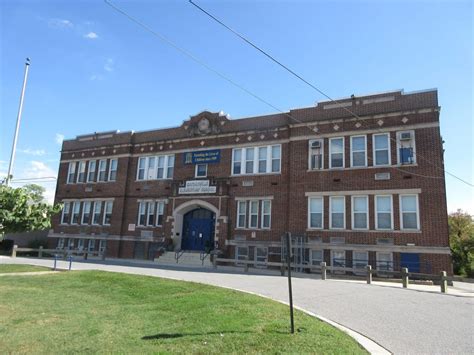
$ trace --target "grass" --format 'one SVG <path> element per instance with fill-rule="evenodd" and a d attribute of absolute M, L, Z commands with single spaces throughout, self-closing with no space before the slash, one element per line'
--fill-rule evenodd
<path fill-rule="evenodd" d="M 322 322 L 299 311 L 295 313 L 295 324 L 300 331 L 293 335 L 289 334 L 289 311 L 287 306 L 257 296 L 201 284 L 169 280 L 151 277 L 93 271 L 76 271 L 49 275 L 16 277 L 4 276 L 0 281 L 0 347 L 2 353 L 191 353 L 282 353 L 363 354 L 367 353 L 354 340 L 344 333 Z"/>
<path fill-rule="evenodd" d="M 27 265 L 21 264 L 0 264 L 0 274 L 9 273 L 31 272 L 47 271 L 51 271 L 51 268 L 44 267 L 40 266 Z"/>

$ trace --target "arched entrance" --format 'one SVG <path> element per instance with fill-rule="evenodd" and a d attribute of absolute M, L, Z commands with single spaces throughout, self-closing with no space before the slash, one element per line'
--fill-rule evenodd
<path fill-rule="evenodd" d="M 181 246 L 181 250 L 191 250 L 208 251 L 212 249 L 214 244 L 215 215 L 211 210 L 199 207 L 184 214 L 183 219 L 183 224 Z"/>

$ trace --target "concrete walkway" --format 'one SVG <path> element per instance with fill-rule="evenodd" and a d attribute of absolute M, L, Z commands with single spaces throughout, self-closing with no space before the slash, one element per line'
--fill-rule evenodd
<path fill-rule="evenodd" d="M 369 285 L 359 282 L 328 280 L 324 281 L 312 278 L 293 278 L 294 302 L 298 307 L 333 321 L 364 335 L 395 354 L 474 354 L 474 298 L 469 297 L 469 291 L 463 291 L 466 295 L 442 294 L 438 292 L 426 292 L 422 289 L 402 289 L 395 285 Z M 190 269 L 172 269 L 141 267 L 130 265 L 124 266 L 105 263 L 74 262 L 72 270 L 86 270 L 91 269 L 154 276 L 202 283 L 241 290 L 258 294 L 277 300 L 288 302 L 287 278 L 270 275 L 242 274 L 221 271 Z M 0 257 L 0 263 L 15 263 L 45 266 L 52 266 L 52 260 L 38 259 Z M 59 268 L 67 268 L 68 262 L 58 262 Z"/>

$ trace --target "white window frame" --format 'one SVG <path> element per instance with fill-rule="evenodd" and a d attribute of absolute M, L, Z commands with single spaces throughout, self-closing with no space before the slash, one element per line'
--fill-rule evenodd
<path fill-rule="evenodd" d="M 60 250 L 64 249 L 65 243 L 65 238 L 58 238 L 58 242 L 56 248 L 56 249 Z"/>
<path fill-rule="evenodd" d="M 155 225 L 156 223 L 156 215 L 155 211 L 156 207 L 156 202 L 154 201 L 148 201 L 146 204 L 146 217 L 145 226 L 150 227 Z M 150 222 L 150 218 L 151 216 L 151 220 Z"/>
<path fill-rule="evenodd" d="M 247 215 L 246 210 L 247 212 L 247 201 L 242 200 L 238 200 L 237 203 L 237 210 L 236 229 L 245 229 L 246 225 Z M 243 205 L 243 214 L 242 211 L 240 210 L 240 206 Z M 242 219 L 243 217 L 243 223 L 241 223 Z"/>
<path fill-rule="evenodd" d="M 374 196 L 375 220 L 375 229 L 378 230 L 393 230 L 394 228 L 394 221 L 393 200 L 393 196 L 391 195 L 376 195 Z M 378 202 L 377 204 L 378 197 L 389 197 L 390 199 L 391 213 L 391 227 L 389 228 L 379 228 L 378 225 Z"/>
<path fill-rule="evenodd" d="M 262 201 L 261 199 L 261 229 L 271 229 L 271 217 L 272 205 L 272 201 L 267 199 L 263 199 Z M 264 205 L 267 201 L 269 205 L 269 209 L 268 213 L 264 213 Z M 265 216 L 269 216 L 269 221 L 268 226 L 264 226 L 264 222 Z"/>
<path fill-rule="evenodd" d="M 351 167 L 360 168 L 367 167 L 368 164 L 367 159 L 367 136 L 365 135 L 357 135 L 353 136 L 350 136 L 350 165 Z M 360 165 L 354 166 L 353 159 L 354 152 L 355 153 L 361 153 L 359 152 L 364 152 L 364 165 Z M 364 151 L 358 150 L 357 151 L 353 149 L 353 139 L 356 138 L 364 138 Z"/>
<path fill-rule="evenodd" d="M 148 201 L 139 201 L 138 204 L 138 211 L 137 226 L 144 227 L 146 226 L 147 222 L 147 207 Z M 142 224 L 140 223 L 140 219 L 142 215 L 146 218 L 144 218 L 144 223 Z"/>
<path fill-rule="evenodd" d="M 393 271 L 393 252 L 376 252 L 376 270 L 381 273 L 382 273 L 385 271 Z M 390 256 L 388 263 L 389 263 L 389 268 L 386 270 L 379 270 L 379 263 L 383 262 L 379 260 L 381 254 L 391 255 Z M 384 263 L 386 262 L 388 261 L 384 261 Z"/>
<path fill-rule="evenodd" d="M 100 254 L 103 254 L 106 250 L 107 244 L 107 240 L 103 239 L 100 239 L 99 242 L 99 248 L 98 250 Z"/>
<path fill-rule="evenodd" d="M 165 203 L 164 201 L 157 201 L 156 204 L 155 208 L 156 218 L 156 226 L 160 226 L 159 227 L 163 226 L 164 221 Z M 159 221 L 159 217 L 161 216 L 162 218 L 162 222 L 160 225 Z"/>
<path fill-rule="evenodd" d="M 208 168 L 208 164 L 204 163 L 200 163 L 195 165 L 195 178 L 206 178 L 207 176 Z M 199 167 L 200 166 L 205 166 L 205 174 L 203 175 L 198 175 Z"/>
<path fill-rule="evenodd" d="M 173 179 L 174 173 L 175 155 L 167 155 L 166 158 L 165 163 L 166 175 L 166 179 L 170 180 Z M 172 169 L 171 171 L 171 175 L 170 173 L 170 169 Z"/>
<path fill-rule="evenodd" d="M 110 159 L 109 165 L 108 180 L 109 181 L 115 181 L 117 180 L 118 164 L 118 159 L 114 158 L 115 159 Z M 113 179 L 111 179 L 112 172 L 115 172 L 115 178 Z M 115 165 L 116 163 L 115 169 L 113 169 L 113 164 L 115 161 Z"/>
<path fill-rule="evenodd" d="M 257 246 L 254 250 L 254 258 L 255 266 L 258 267 L 265 267 L 268 265 L 266 265 L 268 261 L 268 248 L 266 247 L 261 247 Z M 259 256 L 258 253 L 259 250 L 264 250 L 264 254 L 265 254 L 262 261 L 262 256 Z"/>
<path fill-rule="evenodd" d="M 110 214 L 110 220 L 112 219 L 113 205 L 113 201 L 104 201 L 104 210 L 102 224 L 106 226 L 110 226 L 112 224 L 110 223 L 105 223 L 107 214 Z M 108 209 L 110 205 L 110 211 L 109 213 Z"/>
<path fill-rule="evenodd" d="M 354 195 L 352 196 L 351 197 L 351 226 L 353 230 L 369 230 L 369 196 L 367 195 Z M 358 213 L 363 213 L 361 212 L 356 212 L 355 209 L 355 204 L 354 200 L 357 198 L 365 198 L 366 202 L 366 211 L 365 209 L 366 217 L 366 228 L 356 228 L 355 225 L 355 214 Z"/>
<path fill-rule="evenodd" d="M 322 196 L 310 196 L 312 197 L 308 197 L 308 229 L 320 230 L 324 228 L 324 197 Z M 320 199 L 321 201 L 321 227 L 315 227 L 311 226 L 311 213 L 312 215 L 311 206 L 311 200 L 313 199 Z M 318 212 L 313 212 L 316 213 L 320 213 Z"/>
<path fill-rule="evenodd" d="M 389 132 L 385 133 L 375 134 L 372 135 L 372 142 L 373 160 L 372 165 L 377 167 L 390 166 L 391 164 L 391 137 Z M 387 136 L 388 164 L 377 164 L 376 156 L 376 152 L 379 151 L 386 150 L 384 149 L 376 149 L 376 145 L 375 142 L 376 136 Z"/>
<path fill-rule="evenodd" d="M 416 145 L 415 130 L 406 130 L 404 131 L 400 131 L 396 132 L 396 139 L 397 161 L 398 165 L 414 165 L 417 163 L 416 152 Z M 403 164 L 401 161 L 400 150 L 402 146 L 402 144 L 400 138 L 402 133 L 411 133 L 412 138 L 411 143 L 412 141 L 413 157 L 413 162 L 410 164 Z"/>
<path fill-rule="evenodd" d="M 102 201 L 94 201 L 92 213 L 92 216 L 91 225 L 100 225 L 100 218 L 102 210 Z M 99 211 L 97 221 L 95 220 L 96 210 L 97 209 L 96 206 L 99 206 Z M 97 223 L 94 223 L 95 222 Z"/>
<path fill-rule="evenodd" d="M 76 174 L 76 170 L 77 162 L 75 161 L 71 162 L 70 161 L 68 167 L 67 184 L 74 184 L 75 182 Z M 71 171 L 72 169 L 72 173 Z M 71 176 L 72 174 L 72 178 Z"/>
<path fill-rule="evenodd" d="M 84 247 L 84 239 L 78 239 L 77 248 L 78 251 L 83 251 Z"/>
<path fill-rule="evenodd" d="M 324 250 L 322 249 L 310 249 L 310 253 L 309 251 L 310 257 L 310 262 L 311 266 L 315 266 L 320 267 L 322 261 L 323 263 L 324 259 Z M 321 259 L 315 259 L 319 261 L 316 265 L 314 262 L 315 260 L 313 257 L 313 251 L 316 251 L 321 253 Z"/>
<path fill-rule="evenodd" d="M 276 174 L 281 174 L 281 167 L 282 155 L 281 144 L 274 144 L 272 145 L 264 145 L 244 147 L 234 148 L 232 151 L 231 174 L 233 176 L 255 175 Z M 260 148 L 266 148 L 266 172 L 259 172 L 259 163 L 260 159 L 259 154 Z M 247 160 L 247 151 L 251 150 L 253 151 L 253 160 Z M 273 161 L 278 159 L 278 170 L 273 172 Z M 247 162 L 252 162 L 252 172 L 247 173 Z M 235 151 L 240 151 L 241 156 L 239 161 L 235 160 Z M 240 173 L 235 173 L 234 168 L 237 163 L 240 163 Z M 278 149 L 279 153 L 278 158 L 274 158 L 273 155 L 274 148 Z"/>
<path fill-rule="evenodd" d="M 329 199 L 329 229 L 336 230 L 341 230 L 346 229 L 346 196 L 342 195 L 344 196 L 330 196 Z M 343 203 L 343 227 L 333 227 L 332 224 L 332 211 L 333 199 L 342 199 Z"/>
<path fill-rule="evenodd" d="M 271 145 L 269 151 L 270 149 L 270 160 L 268 164 L 270 165 L 269 169 L 267 164 L 267 173 L 278 174 L 282 173 L 281 172 L 282 152 L 282 148 L 281 144 L 276 144 L 278 145 Z M 279 157 L 278 158 L 274 158 L 273 156 L 273 152 L 274 148 L 278 148 L 279 153 Z M 278 169 L 277 171 L 273 171 L 273 162 L 274 160 L 278 160 Z"/>
<path fill-rule="evenodd" d="M 368 251 L 358 251 L 354 250 L 352 253 L 352 259 L 353 273 L 356 274 L 361 275 L 365 275 L 366 273 L 366 267 L 369 263 L 369 258 Z M 356 254 L 364 254 L 365 256 L 364 260 L 367 262 L 365 264 L 360 266 L 356 266 L 356 262 L 353 261 L 358 260 L 362 260 L 355 257 Z"/>
<path fill-rule="evenodd" d="M 88 246 L 87 248 L 88 252 L 91 252 L 95 250 L 95 239 L 89 239 Z"/>
<path fill-rule="evenodd" d="M 347 255 L 346 250 L 332 250 L 330 251 L 331 261 L 331 266 L 334 267 L 341 267 L 346 268 L 347 264 Z M 344 257 L 343 258 L 344 262 L 343 266 L 338 266 L 334 265 L 334 261 L 335 257 L 333 256 L 337 253 L 343 253 Z M 335 270 L 331 272 L 334 273 L 344 273 L 344 271 L 340 270 Z"/>
<path fill-rule="evenodd" d="M 90 201 L 84 201 L 83 204 L 81 219 L 81 225 L 87 225 L 90 223 L 91 219 L 91 214 L 92 202 Z M 86 206 L 88 206 L 88 208 L 89 220 L 85 224 L 84 219 L 86 210 Z"/>
<path fill-rule="evenodd" d="M 257 162 L 257 169 L 256 173 L 261 174 L 263 174 L 267 172 L 268 170 L 268 153 L 269 147 L 267 146 L 260 146 L 255 149 L 257 152 L 257 158 L 256 156 Z M 265 162 L 265 171 L 261 172 L 260 169 L 260 162 Z M 265 150 L 265 154 L 264 159 L 261 159 L 260 155 L 260 151 L 263 150 Z"/>
<path fill-rule="evenodd" d="M 70 223 L 71 219 L 71 202 L 65 202 L 63 208 L 61 216 L 61 224 L 63 224 L 65 225 Z M 68 214 L 68 222 L 64 222 L 64 217 L 66 213 Z M 67 208 L 66 207 L 67 205 Z M 66 211 L 67 209 L 67 212 Z"/>
<path fill-rule="evenodd" d="M 81 203 L 80 201 L 73 201 L 72 205 L 71 216 L 71 222 L 70 224 L 74 225 L 78 225 L 81 221 L 80 211 Z M 74 223 L 74 215 L 76 215 L 78 216 L 77 221 L 78 222 Z M 78 206 L 77 213 L 75 212 L 76 206 Z"/>
<path fill-rule="evenodd" d="M 91 160 L 88 162 L 87 179 L 87 183 L 95 182 L 97 166 L 97 161 L 95 160 Z M 93 174 L 92 177 L 92 179 L 90 175 L 91 173 Z M 94 167 L 92 170 L 92 166 Z"/>
<path fill-rule="evenodd" d="M 234 148 L 232 151 L 231 173 L 231 175 L 237 176 L 242 175 L 242 159 L 243 149 L 241 148 Z M 239 173 L 235 173 L 234 171 L 235 167 L 236 164 L 240 164 L 239 170 L 241 171 Z M 241 152 L 240 153 L 240 160 L 236 160 L 235 157 L 237 151 Z"/>
<path fill-rule="evenodd" d="M 163 154 L 154 156 L 143 156 L 138 158 L 137 166 L 136 181 L 161 180 L 169 180 L 173 179 L 174 171 L 175 154 L 169 154 L 167 155 Z M 158 177 L 159 169 L 162 169 L 162 177 Z M 143 170 L 143 178 L 140 178 L 140 170 Z M 150 163 L 151 159 L 154 163 L 152 168 L 150 168 Z M 144 168 L 140 168 L 140 164 L 143 161 Z M 163 162 L 161 167 L 160 162 Z M 170 175 L 170 169 L 172 170 Z"/>
<path fill-rule="evenodd" d="M 259 200 L 249 200 L 248 203 L 248 217 L 249 215 L 248 222 L 248 228 L 251 229 L 258 229 L 259 213 Z M 256 219 L 255 226 L 252 225 L 252 216 L 256 216 Z M 252 205 L 255 206 L 256 206 L 256 213 L 252 213 Z"/>
<path fill-rule="evenodd" d="M 97 182 L 106 182 L 107 180 L 107 159 L 100 159 L 99 162 L 97 172 L 98 170 L 97 177 Z M 101 172 L 105 173 L 104 174 L 104 180 L 100 180 Z M 102 170 L 101 171 L 101 166 L 104 161 L 103 167 L 104 165 L 104 169 Z"/>
<path fill-rule="evenodd" d="M 85 183 L 87 179 L 86 172 L 86 161 L 83 160 L 78 162 L 77 174 L 76 179 L 76 183 Z M 79 181 L 79 179 L 81 175 L 81 172 L 83 175 L 83 181 Z M 82 173 L 81 171 L 82 169 Z"/>
<path fill-rule="evenodd" d="M 136 180 L 138 181 L 142 181 L 146 180 L 147 166 L 147 157 L 139 157 L 137 163 L 137 173 Z M 140 178 L 140 170 L 143 170 L 143 178 Z M 140 168 L 140 164 L 143 160 L 144 164 L 143 162 L 143 168 Z"/>
<path fill-rule="evenodd" d="M 417 194 L 400 194 L 399 197 L 399 207 L 400 229 L 403 230 L 414 231 L 418 231 L 421 229 L 420 226 L 420 221 L 419 200 L 419 195 Z M 406 213 L 416 213 L 416 221 L 417 225 L 416 228 L 405 228 L 403 224 L 403 218 L 402 201 L 402 197 L 415 197 L 415 202 L 416 210 L 414 211 L 406 211 Z"/>
<path fill-rule="evenodd" d="M 235 255 L 236 265 L 241 265 L 239 266 L 246 265 L 238 262 L 239 261 L 243 260 L 248 261 L 249 255 L 249 248 L 245 246 L 236 246 L 235 249 Z M 240 255 L 242 254 L 238 251 L 242 250 L 243 249 L 246 251 L 245 254 Z"/>
<path fill-rule="evenodd" d="M 345 167 L 345 137 L 343 136 L 341 137 L 334 137 L 329 139 L 329 168 L 332 169 L 344 169 Z M 332 148 L 332 141 L 337 140 L 341 140 L 342 138 L 342 163 L 343 163 L 341 167 L 333 167 L 332 164 L 332 153 L 333 155 Z M 333 153 L 336 154 L 340 154 L 338 153 Z"/>
<path fill-rule="evenodd" d="M 308 147 L 308 170 L 315 171 L 323 170 L 324 168 L 324 139 L 312 139 L 307 143 L 309 144 Z M 314 141 L 319 141 L 321 144 L 320 152 L 321 158 L 321 168 L 319 168 L 317 169 L 312 167 L 312 150 L 311 146 Z"/>

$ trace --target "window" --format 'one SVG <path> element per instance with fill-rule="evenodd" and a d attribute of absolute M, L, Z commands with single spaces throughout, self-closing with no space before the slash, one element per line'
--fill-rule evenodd
<path fill-rule="evenodd" d="M 232 174 L 235 175 L 240 175 L 241 173 L 241 167 L 242 153 L 242 149 L 234 149 L 233 152 L 233 167 Z"/>
<path fill-rule="evenodd" d="M 376 269 L 382 271 L 389 271 L 393 270 L 393 255 L 392 253 L 382 252 L 377 252 L 376 255 Z"/>
<path fill-rule="evenodd" d="M 61 224 L 65 224 L 69 223 L 70 215 L 70 202 L 65 202 L 63 208 L 61 219 Z"/>
<path fill-rule="evenodd" d="M 384 196 L 375 196 L 376 223 L 376 229 L 389 230 L 393 229 L 392 203 L 392 195 L 386 195 Z"/>
<path fill-rule="evenodd" d="M 77 179 L 77 183 L 84 183 L 86 178 L 85 172 L 86 168 L 86 162 L 84 161 L 80 161 L 78 164 L 78 170 Z"/>
<path fill-rule="evenodd" d="M 71 224 L 78 224 L 79 222 L 80 203 L 79 201 L 75 201 L 74 203 L 73 201 L 72 216 Z"/>
<path fill-rule="evenodd" d="M 156 160 L 157 160 L 156 157 L 148 157 L 147 160 L 146 179 L 149 180 L 155 179 L 157 175 Z"/>
<path fill-rule="evenodd" d="M 330 154 L 330 168 L 343 168 L 344 166 L 344 138 L 331 138 L 330 141 L 330 148 L 329 146 Z"/>
<path fill-rule="evenodd" d="M 280 165 L 281 159 L 281 145 L 274 145 L 272 146 L 251 147 L 234 149 L 232 155 L 232 175 L 253 174 L 278 173 L 281 169 Z"/>
<path fill-rule="evenodd" d="M 156 224 L 157 226 L 161 226 L 163 225 L 164 211 L 164 201 L 159 201 L 158 200 L 156 210 L 157 208 L 157 217 Z"/>
<path fill-rule="evenodd" d="M 323 169 L 323 142 L 322 138 L 317 140 L 310 140 L 309 143 L 309 166 L 310 170 L 318 170 Z"/>
<path fill-rule="evenodd" d="M 262 205 L 261 210 L 262 208 L 261 228 L 264 229 L 269 229 L 271 225 L 271 200 L 262 200 Z"/>
<path fill-rule="evenodd" d="M 95 180 L 96 162 L 95 160 L 90 160 L 88 166 L 88 171 L 87 182 L 94 182 Z"/>
<path fill-rule="evenodd" d="M 246 201 L 238 201 L 237 204 L 238 208 L 237 209 L 237 228 L 245 228 L 246 220 Z"/>
<path fill-rule="evenodd" d="M 246 149 L 245 150 L 246 153 L 245 158 L 245 173 L 248 174 L 252 174 L 254 171 L 254 148 L 248 148 Z"/>
<path fill-rule="evenodd" d="M 377 134 L 373 135 L 373 156 L 374 166 L 385 166 L 391 164 L 390 147 L 390 133 L 384 133 L 382 134 Z"/>
<path fill-rule="evenodd" d="M 345 229 L 345 197 L 343 196 L 337 197 L 330 197 L 330 229 Z"/>
<path fill-rule="evenodd" d="M 110 225 L 111 223 L 112 214 L 113 206 L 113 201 L 105 201 L 104 213 L 103 220 L 103 224 L 106 225 Z"/>
<path fill-rule="evenodd" d="M 111 159 L 110 162 L 109 168 L 109 172 L 108 181 L 116 181 L 117 177 L 117 173 L 118 161 L 117 159 Z"/>
<path fill-rule="evenodd" d="M 258 206 L 259 204 L 257 200 L 251 200 L 253 201 L 249 201 L 249 228 L 258 228 Z"/>
<path fill-rule="evenodd" d="M 60 250 L 64 249 L 65 241 L 65 239 L 63 238 L 59 238 L 58 241 L 56 249 L 62 249 Z"/>
<path fill-rule="evenodd" d="M 322 229 L 323 227 L 323 197 L 311 197 L 313 198 L 309 198 L 309 228 Z"/>
<path fill-rule="evenodd" d="M 410 229 L 417 230 L 420 228 L 419 225 L 418 200 L 418 195 L 400 195 L 399 200 L 400 198 L 400 221 L 401 229 Z"/>
<path fill-rule="evenodd" d="M 165 169 L 164 171 L 165 163 L 165 156 L 159 156 L 158 159 L 157 175 L 157 179 L 164 179 L 165 177 Z"/>
<path fill-rule="evenodd" d="M 146 158 L 142 157 L 140 157 L 138 163 L 138 167 L 137 180 L 144 180 L 145 176 L 145 170 Z"/>
<path fill-rule="evenodd" d="M 106 245 L 107 241 L 105 240 L 100 240 L 99 243 L 99 252 L 100 254 L 104 254 L 106 249 Z"/>
<path fill-rule="evenodd" d="M 368 213 L 368 196 L 352 196 L 352 229 L 368 229 L 368 222 L 369 218 Z"/>
<path fill-rule="evenodd" d="M 155 223 L 155 202 L 151 202 L 151 201 L 147 203 L 147 226 L 153 226 Z"/>
<path fill-rule="evenodd" d="M 81 251 L 84 249 L 84 239 L 79 239 L 78 241 L 77 248 L 80 252 Z"/>
<path fill-rule="evenodd" d="M 356 271 L 353 273 L 360 274 L 365 273 L 366 267 L 368 264 L 368 252 L 362 252 L 354 251 L 353 254 L 353 269 Z"/>
<path fill-rule="evenodd" d="M 320 266 L 323 261 L 323 251 L 321 250 L 312 250 L 310 251 L 311 259 L 311 265 L 316 266 Z"/>
<path fill-rule="evenodd" d="M 99 182 L 105 182 L 106 180 L 106 172 L 107 160 L 104 159 L 99 161 L 98 179 Z"/>
<path fill-rule="evenodd" d="M 175 158 L 174 155 L 169 155 L 171 156 L 167 156 L 167 173 L 166 178 L 171 179 L 173 178 L 174 170 L 174 162 Z"/>
<path fill-rule="evenodd" d="M 70 250 L 74 248 L 74 239 L 70 239 L 72 238 L 68 239 L 68 244 L 67 248 Z"/>
<path fill-rule="evenodd" d="M 367 166 L 366 141 L 366 135 L 362 136 L 354 136 L 350 137 L 351 149 L 351 167 L 363 167 Z"/>
<path fill-rule="evenodd" d="M 398 164 L 406 165 L 411 164 L 416 164 L 415 143 L 415 131 L 404 131 L 402 132 L 397 132 L 397 148 Z"/>
<path fill-rule="evenodd" d="M 92 223 L 94 225 L 98 225 L 100 220 L 101 211 L 102 207 L 102 202 L 100 201 L 95 201 L 94 204 L 93 214 Z"/>
<path fill-rule="evenodd" d="M 90 252 L 94 251 L 95 247 L 95 240 L 91 239 L 90 238 L 88 245 L 88 251 Z"/>
<path fill-rule="evenodd" d="M 76 166 L 76 162 L 71 162 L 69 163 L 68 172 L 67 183 L 70 184 L 74 183 L 75 177 Z"/>
<path fill-rule="evenodd" d="M 332 266 L 335 267 L 345 268 L 346 262 L 346 255 L 345 251 L 340 251 L 332 250 L 331 253 L 332 259 L 331 257 Z"/>
<path fill-rule="evenodd" d="M 141 226 L 145 226 L 146 224 L 146 208 L 147 202 L 139 202 L 138 221 L 137 225 Z"/>
<path fill-rule="evenodd" d="M 206 164 L 197 164 L 195 167 L 195 176 L 196 178 L 205 177 L 207 176 L 207 169 L 208 165 Z"/>
<path fill-rule="evenodd" d="M 266 266 L 268 254 L 268 249 L 264 247 L 256 247 L 255 251 L 255 266 L 258 267 Z"/>
<path fill-rule="evenodd" d="M 91 209 L 91 202 L 89 201 L 85 201 L 83 204 L 83 206 L 81 224 L 89 224 L 91 213 L 90 215 Z"/>
<path fill-rule="evenodd" d="M 235 250 L 235 258 L 237 261 L 248 260 L 248 247 L 236 247 Z M 236 263 L 236 265 L 245 265 L 242 263 Z"/>

